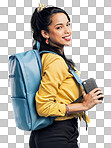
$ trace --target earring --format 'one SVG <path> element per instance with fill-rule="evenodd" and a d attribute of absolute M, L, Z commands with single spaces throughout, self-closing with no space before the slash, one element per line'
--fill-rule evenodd
<path fill-rule="evenodd" d="M 46 37 L 46 44 L 49 44 L 48 39 L 48 37 Z"/>

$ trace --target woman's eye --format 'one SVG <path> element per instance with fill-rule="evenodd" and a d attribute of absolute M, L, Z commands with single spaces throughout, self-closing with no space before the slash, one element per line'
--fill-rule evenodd
<path fill-rule="evenodd" d="M 70 22 L 69 24 L 66 25 L 69 26 L 70 26 Z"/>
<path fill-rule="evenodd" d="M 63 27 L 61 26 L 60 26 L 55 29 L 61 29 Z M 70 23 L 69 23 L 65 26 L 70 26 Z"/>
<path fill-rule="evenodd" d="M 59 27 L 56 28 L 58 29 L 63 28 L 61 26 Z"/>

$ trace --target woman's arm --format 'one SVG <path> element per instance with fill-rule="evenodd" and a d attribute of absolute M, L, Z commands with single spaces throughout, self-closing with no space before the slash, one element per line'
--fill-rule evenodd
<path fill-rule="evenodd" d="M 53 116 L 65 116 L 66 108 L 65 104 L 61 102 L 57 101 L 57 96 L 58 90 L 64 80 L 67 76 L 67 65 L 66 65 L 64 60 L 60 56 L 48 53 L 48 54 L 43 55 L 42 60 L 43 60 L 42 69 L 42 78 L 41 83 L 37 92 L 35 96 L 36 104 L 37 113 L 41 116 L 46 116 L 44 117 Z"/>
<path fill-rule="evenodd" d="M 76 103 L 72 104 L 66 104 L 66 115 L 72 114 L 77 112 L 81 112 L 86 110 L 86 107 L 82 104 L 84 103 Z"/>

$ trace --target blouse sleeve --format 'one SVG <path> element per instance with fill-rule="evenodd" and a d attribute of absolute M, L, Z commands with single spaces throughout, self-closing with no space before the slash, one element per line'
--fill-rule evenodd
<path fill-rule="evenodd" d="M 48 54 L 44 61 L 42 71 L 42 78 L 41 83 L 39 89 L 36 94 L 35 98 L 36 102 L 36 106 L 37 112 L 40 116 L 46 116 L 44 117 L 53 116 L 65 116 L 66 109 L 65 104 L 63 104 L 57 101 L 56 99 L 58 91 L 58 89 L 62 82 L 65 78 L 67 73 L 67 68 L 65 64 L 65 61 L 57 55 L 52 55 L 50 59 L 50 54 Z"/>

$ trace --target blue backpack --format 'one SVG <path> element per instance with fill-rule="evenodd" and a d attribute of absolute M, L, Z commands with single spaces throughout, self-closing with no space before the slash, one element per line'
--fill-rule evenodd
<path fill-rule="evenodd" d="M 35 50 L 31 50 L 25 52 L 12 55 L 9 58 L 9 76 L 11 92 L 11 97 L 14 114 L 16 125 L 19 129 L 28 131 L 37 130 L 45 127 L 53 123 L 53 122 L 56 117 L 42 117 L 37 114 L 36 108 L 35 95 L 39 87 L 41 80 L 41 70 L 42 66 L 40 54 L 44 52 L 51 52 L 49 51 L 45 51 L 39 52 L 39 50 Z M 37 48 L 39 49 L 40 45 L 39 46 L 39 42 L 37 42 Z M 78 77 L 78 75 L 73 71 L 74 75 Z"/>

